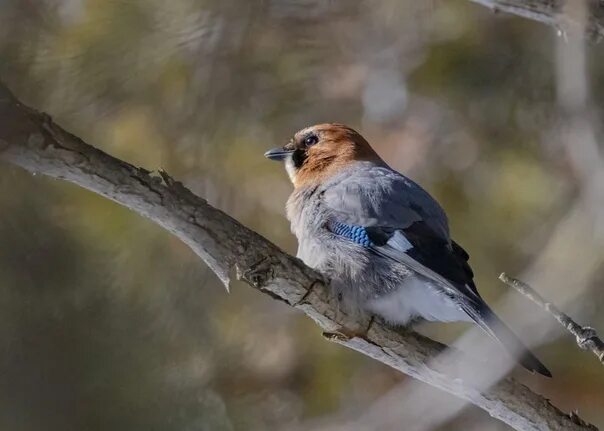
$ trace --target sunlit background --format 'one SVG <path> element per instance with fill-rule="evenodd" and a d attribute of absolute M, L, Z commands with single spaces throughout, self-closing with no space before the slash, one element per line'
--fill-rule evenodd
<path fill-rule="evenodd" d="M 297 129 L 318 122 L 343 122 L 362 132 L 390 165 L 416 179 L 438 198 L 449 214 L 453 235 L 469 252 L 481 293 L 521 335 L 542 334 L 535 350 L 555 375 L 551 381 L 516 369 L 517 378 L 567 411 L 577 409 L 583 418 L 604 426 L 604 370 L 593 355 L 579 350 L 571 337 L 554 325 L 552 318 L 496 280 L 501 271 L 522 277 L 582 323 L 604 330 L 604 198 L 604 172 L 599 146 L 604 104 L 604 45 L 585 43 L 550 27 L 493 11 L 465 0 L 263 0 L 5 0 L 0 3 L 0 76 L 23 101 L 50 113 L 59 124 L 106 152 L 148 169 L 163 168 L 213 204 L 294 254 L 297 246 L 285 218 L 284 204 L 291 189 L 283 167 L 262 157 L 266 149 L 283 144 Z M 426 425 L 417 424 L 416 398 L 391 394 L 410 393 L 420 384 L 364 356 L 324 341 L 318 328 L 303 315 L 237 282 L 228 295 L 216 278 L 188 248 L 160 228 L 109 201 L 71 185 L 31 175 L 9 165 L 0 168 L 0 428 L 8 430 L 176 430 L 180 431 L 299 430 L 509 430 L 473 406 Z M 421 328 L 441 340 L 452 341 L 463 326 L 433 324 Z M 422 389 L 435 408 L 459 401 L 438 391 Z M 503 295 L 517 302 L 512 308 L 496 305 Z"/>

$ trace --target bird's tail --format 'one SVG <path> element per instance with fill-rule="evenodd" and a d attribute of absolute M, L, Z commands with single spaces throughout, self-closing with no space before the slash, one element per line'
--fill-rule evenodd
<path fill-rule="evenodd" d="M 477 307 L 473 307 L 472 313 L 468 313 L 473 320 L 489 335 L 500 343 L 508 352 L 513 357 L 526 369 L 548 377 L 552 377 L 551 373 L 539 359 L 531 352 L 505 323 L 489 308 L 487 304 L 483 302 Z"/>

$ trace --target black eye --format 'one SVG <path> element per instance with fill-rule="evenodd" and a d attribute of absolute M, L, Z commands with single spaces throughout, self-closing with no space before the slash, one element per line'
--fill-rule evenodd
<path fill-rule="evenodd" d="M 303 143 L 307 146 L 311 146 L 318 143 L 319 139 L 317 135 L 313 134 L 309 134 L 309 135 L 305 137 Z"/>

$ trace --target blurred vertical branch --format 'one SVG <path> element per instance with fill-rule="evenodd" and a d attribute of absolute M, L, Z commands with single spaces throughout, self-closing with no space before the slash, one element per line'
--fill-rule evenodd
<path fill-rule="evenodd" d="M 590 81 L 588 74 L 585 41 L 581 36 L 585 33 L 589 17 L 588 3 L 583 0 L 567 0 L 563 12 L 566 17 L 577 24 L 576 33 L 556 40 L 556 61 L 557 93 L 561 134 L 561 142 L 579 184 L 580 196 L 594 217 L 595 229 L 598 236 L 604 235 L 604 160 L 597 143 L 595 128 L 593 122 L 593 112 L 589 95 Z"/>

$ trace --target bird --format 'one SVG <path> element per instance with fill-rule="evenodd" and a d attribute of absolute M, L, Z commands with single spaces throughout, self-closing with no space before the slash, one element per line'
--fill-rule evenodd
<path fill-rule="evenodd" d="M 552 374 L 492 310 L 481 297 L 474 282 L 468 253 L 450 237 L 447 215 L 438 202 L 416 182 L 391 168 L 358 132 L 344 124 L 326 123 L 307 127 L 297 132 L 284 146 L 267 151 L 264 156 L 271 160 L 282 161 L 294 188 L 286 203 L 286 213 L 298 242 L 298 258 L 330 279 L 330 285 L 341 300 L 393 325 L 408 325 L 418 320 L 449 322 L 458 321 L 474 323 L 502 345 L 515 360 L 528 370 L 548 377 Z"/>

